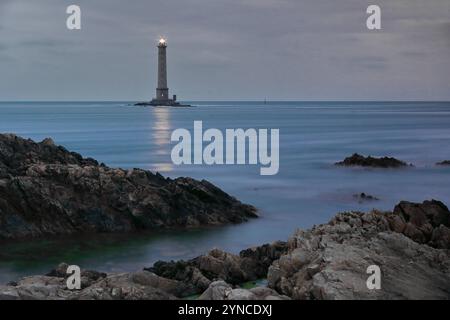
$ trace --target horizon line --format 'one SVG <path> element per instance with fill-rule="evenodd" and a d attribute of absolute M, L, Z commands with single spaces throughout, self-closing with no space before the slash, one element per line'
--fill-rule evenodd
<path fill-rule="evenodd" d="M 213 99 L 201 100 L 186 100 L 179 100 L 182 102 L 197 102 L 201 103 L 210 102 L 264 102 L 268 103 L 291 102 L 308 102 L 312 103 L 317 102 L 369 102 L 373 103 L 388 102 L 441 102 L 450 103 L 450 100 L 386 100 L 351 100 L 341 99 L 333 100 L 329 99 L 323 100 L 296 100 L 292 99 L 286 100 L 273 100 L 265 99 L 261 100 L 257 99 L 253 100 L 248 99 L 230 100 L 217 100 Z M 0 103 L 135 103 L 142 102 L 142 100 L 0 100 Z"/>

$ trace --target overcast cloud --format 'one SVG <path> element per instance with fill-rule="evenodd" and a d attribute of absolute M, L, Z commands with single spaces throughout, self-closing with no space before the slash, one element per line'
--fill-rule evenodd
<path fill-rule="evenodd" d="M 159 35 L 168 37 L 169 88 L 183 100 L 336 100 L 450 100 L 450 1 L 443 0 L 181 0 L 0 0 L 0 100 L 144 100 L 152 98 L 156 84 L 156 43 Z M 66 6 L 77 3 L 82 9 L 82 31 L 70 31 L 66 29 Z M 366 9 L 369 4 L 379 4 L 382 10 L 382 31 L 369 31 L 366 27 Z"/>

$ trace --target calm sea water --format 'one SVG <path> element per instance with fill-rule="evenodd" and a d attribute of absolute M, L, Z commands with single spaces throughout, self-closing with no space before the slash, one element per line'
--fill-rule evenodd
<path fill-rule="evenodd" d="M 400 200 L 421 201 L 434 198 L 450 204 L 450 168 L 438 167 L 433 163 L 450 158 L 450 103 L 350 103 L 344 102 L 326 103 L 292 102 L 286 103 L 212 102 L 193 103 L 198 107 L 190 109 L 133 107 L 126 103 L 0 103 L 0 132 L 10 132 L 37 140 L 52 137 L 56 143 L 114 167 L 150 169 L 171 177 L 186 176 L 209 180 L 240 199 L 259 208 L 261 217 L 244 224 L 221 227 L 145 233 L 141 234 L 101 235 L 0 243 L 0 284 L 22 276 L 46 272 L 61 261 L 103 271 L 134 271 L 150 265 L 157 260 L 184 259 L 203 254 L 215 246 L 235 253 L 248 247 L 286 238 L 297 228 L 307 228 L 315 224 L 324 223 L 337 212 L 348 210 L 392 209 Z M 170 157 L 170 133 L 177 128 L 192 129 L 194 120 L 202 120 L 204 128 L 280 128 L 280 170 L 277 176 L 259 176 L 259 166 L 173 166 Z M 332 164 L 355 152 L 376 156 L 390 155 L 414 164 L 414 168 L 391 170 L 338 168 Z M 377 196 L 381 201 L 360 203 L 353 198 L 354 194 L 362 192 Z"/>

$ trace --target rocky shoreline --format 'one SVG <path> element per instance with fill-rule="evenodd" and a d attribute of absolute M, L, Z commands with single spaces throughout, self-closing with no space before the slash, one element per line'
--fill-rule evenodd
<path fill-rule="evenodd" d="M 256 209 L 239 201 L 205 180 L 199 181 L 189 178 L 172 179 L 140 169 L 127 170 L 110 168 L 90 158 L 84 158 L 80 155 L 55 144 L 50 138 L 39 143 L 10 134 L 0 134 L 0 239 L 32 238 L 53 235 L 62 235 L 91 232 L 124 232 L 147 229 L 240 223 L 257 216 Z"/>
<path fill-rule="evenodd" d="M 66 288 L 66 264 L 62 264 L 47 275 L 27 277 L 15 283 L 0 287 L 0 299 L 185 299 L 194 295 L 199 299 L 227 300 L 336 299 L 450 299 L 450 211 L 443 203 L 433 200 L 420 203 L 401 202 L 390 212 L 373 211 L 368 213 L 350 212 L 337 214 L 329 223 L 298 231 L 285 242 L 277 242 L 241 251 L 239 256 L 214 249 L 207 254 L 188 261 L 157 262 L 152 267 L 133 273 L 108 274 L 84 270 L 81 274 L 82 289 L 73 291 Z M 368 277 L 367 268 L 372 265 L 380 266 L 381 272 L 381 290 L 371 290 L 365 285 Z M 265 278 L 269 284 L 248 289 L 242 283 Z"/>

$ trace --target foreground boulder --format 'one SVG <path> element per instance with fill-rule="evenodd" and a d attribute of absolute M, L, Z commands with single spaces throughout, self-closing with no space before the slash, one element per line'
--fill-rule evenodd
<path fill-rule="evenodd" d="M 391 214 L 375 211 L 366 214 L 357 212 L 339 214 L 328 223 L 305 231 L 298 231 L 288 242 L 289 252 L 273 263 L 268 272 L 269 287 L 280 293 L 296 299 L 450 299 L 450 250 L 450 241 L 448 223 L 450 213 L 444 205 L 437 201 L 427 201 L 422 204 L 400 203 Z M 381 269 L 381 290 L 370 290 L 366 283 L 369 276 L 366 269 L 374 264 Z"/>
<path fill-rule="evenodd" d="M 409 165 L 402 161 L 395 158 L 389 157 L 376 158 L 370 156 L 366 157 L 356 153 L 351 156 L 344 159 L 343 161 L 335 163 L 335 165 L 348 167 L 353 166 L 369 167 L 380 168 L 394 168 L 405 167 Z"/>
<path fill-rule="evenodd" d="M 78 154 L 55 145 L 50 138 L 38 143 L 12 135 L 0 135 L 0 238 L 16 238 L 68 234 L 83 232 L 124 232 L 136 230 L 166 227 L 210 225 L 229 223 L 240 223 L 256 216 L 256 209 L 240 202 L 205 180 L 199 181 L 188 178 L 169 179 L 148 171 L 137 169 L 127 170 L 110 168 L 90 158 L 83 158 Z"/>

